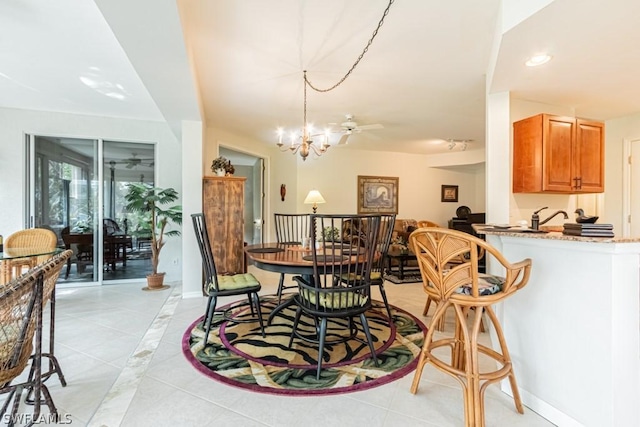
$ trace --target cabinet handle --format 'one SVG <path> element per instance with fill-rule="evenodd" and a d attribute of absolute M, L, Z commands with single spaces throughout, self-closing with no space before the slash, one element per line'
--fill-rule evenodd
<path fill-rule="evenodd" d="M 581 189 L 582 185 L 582 178 L 580 177 L 576 178 L 578 179 L 578 189 Z"/>
<path fill-rule="evenodd" d="M 578 182 L 579 178 L 578 177 L 574 177 L 573 179 L 574 183 L 573 187 L 574 189 L 578 189 L 579 188 L 578 186 Z"/>

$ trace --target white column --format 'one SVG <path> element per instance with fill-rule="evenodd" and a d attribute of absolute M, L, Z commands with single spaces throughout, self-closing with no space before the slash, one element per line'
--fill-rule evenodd
<path fill-rule="evenodd" d="M 195 235 L 190 214 L 202 212 L 202 181 L 203 173 L 202 169 L 203 143 L 203 126 L 201 121 L 182 121 L 182 196 L 183 216 L 182 239 L 182 292 L 184 297 L 202 297 L 202 262 Z"/>
<path fill-rule="evenodd" d="M 511 149 L 510 96 L 508 91 L 495 94 L 488 94 L 486 98 L 486 217 L 487 223 L 509 223 L 511 184 Z"/>

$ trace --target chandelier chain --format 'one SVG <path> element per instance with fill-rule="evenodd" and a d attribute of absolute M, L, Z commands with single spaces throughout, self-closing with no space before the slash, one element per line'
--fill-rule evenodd
<path fill-rule="evenodd" d="M 337 83 L 330 87 L 326 89 L 321 89 L 316 87 L 308 80 L 306 75 L 306 71 L 304 72 L 305 88 L 305 113 L 306 111 L 306 87 L 307 85 L 317 92 L 328 92 L 336 88 L 342 84 L 350 75 L 362 59 L 367 52 L 373 41 L 377 35 L 379 30 L 383 24 L 385 18 L 388 14 L 391 6 L 395 0 L 389 0 L 389 3 L 384 12 L 377 26 L 368 42 L 362 52 L 359 56 L 355 62 L 347 72 Z M 305 124 L 306 122 L 306 116 L 305 118 Z"/>

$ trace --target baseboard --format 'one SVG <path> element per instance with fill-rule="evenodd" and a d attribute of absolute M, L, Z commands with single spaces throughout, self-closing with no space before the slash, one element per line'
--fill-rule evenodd
<path fill-rule="evenodd" d="M 519 387 L 522 403 L 536 413 L 557 426 L 568 427 L 584 427 L 584 425 L 536 396 Z M 511 388 L 507 380 L 503 380 L 501 384 L 501 391 L 512 397 Z"/>

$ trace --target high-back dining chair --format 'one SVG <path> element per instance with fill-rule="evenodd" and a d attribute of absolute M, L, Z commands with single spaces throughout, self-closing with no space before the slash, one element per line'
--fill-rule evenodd
<path fill-rule="evenodd" d="M 379 255 L 372 265 L 371 276 L 372 285 L 378 286 L 390 321 L 394 320 L 393 319 L 388 301 L 384 287 L 384 268 L 386 264 L 389 247 L 391 242 L 395 224 L 396 214 L 383 214 L 381 217 L 378 237 L 378 249 Z"/>
<path fill-rule="evenodd" d="M 528 259 L 513 264 L 507 261 L 499 251 L 484 241 L 464 232 L 439 228 L 423 228 L 414 231 L 409 237 L 409 244 L 417 258 L 423 282 L 423 290 L 437 304 L 435 312 L 428 325 L 428 330 L 418 363 L 411 388 L 411 393 L 416 394 L 425 363 L 431 363 L 442 371 L 456 378 L 462 386 L 464 394 L 465 426 L 484 426 L 484 393 L 488 385 L 508 377 L 517 412 L 524 413 L 513 370 L 513 366 L 500 324 L 491 306 L 503 301 L 528 284 L 532 260 Z M 436 325 L 450 306 L 455 310 L 456 326 L 453 336 L 433 340 Z M 494 328 L 500 349 L 491 348 L 477 342 L 482 318 L 483 308 Z M 486 255 L 492 256 L 504 269 L 505 277 L 482 274 L 478 270 L 479 249 L 484 249 Z M 496 362 L 498 367 L 495 371 L 480 371 L 480 357 Z M 442 353 L 437 350 L 441 347 L 448 347 L 451 351 L 449 360 L 442 359 Z M 466 321 L 471 309 L 475 309 L 470 324 Z M 457 260 L 457 264 L 451 264 L 452 260 Z"/>
<path fill-rule="evenodd" d="M 55 233 L 49 229 L 39 228 L 34 228 L 16 231 L 7 237 L 4 243 L 5 250 L 16 249 L 33 249 L 34 252 L 51 252 L 55 250 L 57 246 L 57 237 Z M 21 275 L 24 269 L 31 269 L 49 259 L 51 255 L 44 255 L 35 257 L 6 260 L 8 266 L 4 268 L 12 268 L 12 276 L 17 277 Z"/>
<path fill-rule="evenodd" d="M 241 295 L 247 294 L 252 316 L 256 315 L 263 337 L 265 336 L 260 304 L 258 293 L 261 289 L 261 284 L 252 273 L 242 273 L 231 275 L 218 275 L 217 272 L 208 234 L 204 214 L 199 213 L 191 215 L 195 233 L 202 259 L 204 273 L 205 289 L 208 294 L 208 300 L 204 318 L 205 338 L 203 342 L 207 345 L 209 335 L 218 297 Z M 240 319 L 227 317 L 227 312 L 221 313 L 229 320 L 240 323 Z M 251 319 L 244 319 L 241 321 L 256 321 L 255 317 Z"/>
<path fill-rule="evenodd" d="M 377 244 L 380 222 L 380 215 L 328 215 L 312 214 L 311 237 L 320 244 L 312 246 L 311 254 L 303 258 L 313 261 L 313 274 L 311 278 L 295 275 L 294 279 L 298 284 L 298 293 L 294 297 L 297 308 L 289 344 L 291 348 L 295 337 L 318 344 L 317 375 L 318 380 L 322 369 L 322 362 L 325 345 L 333 343 L 326 341 L 328 320 L 344 319 L 344 333 L 332 341 L 339 342 L 356 338 L 368 344 L 373 360 L 377 365 L 377 359 L 365 312 L 371 308 L 371 268 L 377 255 Z M 298 332 L 298 324 L 303 313 L 312 318 L 316 326 L 316 337 L 309 337 Z M 355 318 L 360 319 L 360 328 L 356 325 Z M 338 230 L 338 233 L 328 232 L 323 230 Z M 364 337 L 360 337 L 360 330 L 364 333 Z M 349 276 L 349 280 L 342 279 Z M 333 337 L 338 333 L 334 331 Z"/>
<path fill-rule="evenodd" d="M 274 218 L 276 234 L 276 242 L 285 245 L 299 245 L 303 244 L 305 238 L 310 238 L 310 214 L 286 214 L 274 213 Z M 281 273 L 277 293 L 279 303 L 283 292 L 286 289 L 296 288 L 298 285 L 285 286 L 285 273 Z"/>
<path fill-rule="evenodd" d="M 32 269 L 28 273 L 16 278 L 0 289 L 0 394 L 9 394 L 0 410 L 0 417 L 4 418 L 10 404 L 12 408 L 10 416 L 12 420 L 16 417 L 23 391 L 27 390 L 33 397 L 32 402 L 34 409 L 32 420 L 38 420 L 43 397 L 51 413 L 57 416 L 57 410 L 43 379 L 41 368 L 42 360 L 42 324 L 43 306 L 51 296 L 61 269 L 72 251 L 66 251 L 53 257 L 48 261 Z M 29 359 L 33 360 L 29 374 L 19 383 L 14 382 L 22 373 L 28 365 Z"/>

